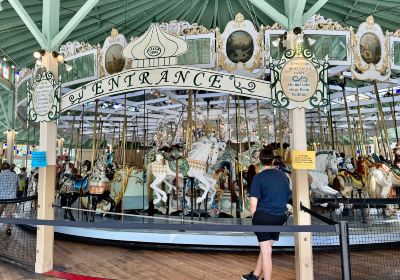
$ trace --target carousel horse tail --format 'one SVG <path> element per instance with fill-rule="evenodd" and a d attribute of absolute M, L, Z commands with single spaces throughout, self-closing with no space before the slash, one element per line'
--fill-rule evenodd
<path fill-rule="evenodd" d="M 150 186 L 150 185 L 154 180 L 154 175 L 152 171 L 152 163 L 149 163 L 147 166 L 146 173 L 146 177 L 147 195 L 149 203 L 151 200 L 152 202 L 153 194 L 153 190 Z"/>
<path fill-rule="evenodd" d="M 373 172 L 371 172 L 368 177 L 367 191 L 368 191 L 370 197 L 372 198 L 376 198 L 376 180 L 374 174 L 373 176 Z"/>

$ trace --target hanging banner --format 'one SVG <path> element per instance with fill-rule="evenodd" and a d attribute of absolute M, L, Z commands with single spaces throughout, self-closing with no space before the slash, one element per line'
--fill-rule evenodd
<path fill-rule="evenodd" d="M 37 73 L 32 86 L 27 81 L 28 101 L 28 121 L 39 122 L 43 121 L 47 122 L 57 120 L 60 116 L 60 110 L 61 90 L 60 92 L 61 81 L 56 81 L 52 72 L 46 71 L 41 72 L 43 73 Z"/>
<path fill-rule="evenodd" d="M 298 170 L 315 170 L 316 166 L 316 156 L 315 151 L 307 151 L 293 150 L 292 155 L 293 155 L 292 164 L 293 169 Z"/>
<path fill-rule="evenodd" d="M 44 151 L 35 151 L 37 152 L 32 152 L 31 155 L 32 163 L 32 167 L 36 168 L 39 167 L 47 167 L 47 161 L 46 152 Z"/>
<path fill-rule="evenodd" d="M 103 78 L 87 84 L 62 96 L 61 107 L 61 111 L 64 112 L 72 107 L 92 101 L 98 98 L 119 93 L 130 92 L 137 90 L 152 89 L 189 89 L 228 93 L 262 99 L 271 99 L 271 92 L 270 83 L 266 81 L 255 79 L 214 71 L 182 66 L 172 65 L 174 66 L 162 66 L 132 69 Z"/>

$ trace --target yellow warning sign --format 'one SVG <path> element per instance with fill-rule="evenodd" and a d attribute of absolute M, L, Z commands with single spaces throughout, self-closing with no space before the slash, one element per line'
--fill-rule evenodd
<path fill-rule="evenodd" d="M 306 169 L 311 170 L 315 170 L 315 151 L 307 151 L 293 150 L 293 156 L 292 165 L 293 169 L 300 169 L 304 170 Z"/>

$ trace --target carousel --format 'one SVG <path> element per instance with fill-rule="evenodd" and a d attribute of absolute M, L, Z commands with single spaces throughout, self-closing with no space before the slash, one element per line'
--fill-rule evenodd
<path fill-rule="evenodd" d="M 350 219 L 354 228 L 367 223 L 374 225 L 379 219 L 400 224 L 398 204 L 390 201 L 400 196 L 400 151 L 397 127 L 399 91 L 397 76 L 400 69 L 400 31 L 384 33 L 371 15 L 355 30 L 318 15 L 288 33 L 280 24 L 258 27 L 238 13 L 223 29 L 209 30 L 203 26 L 186 22 L 153 23 L 140 37 L 127 38 L 115 28 L 100 46 L 76 41 L 64 43 L 56 54 L 64 56 L 64 64 L 59 67 L 59 83 L 42 65 L 40 51 L 34 54 L 37 61 L 34 69 L 22 69 L 17 84 L 17 116 L 30 127 L 38 127 L 36 121 L 42 117 L 36 106 L 35 88 L 46 81 L 59 91 L 58 103 L 47 116 L 58 121 L 56 215 L 57 219 L 97 221 L 118 220 L 122 222 L 167 223 L 174 220 L 184 223 L 250 224 L 249 195 L 252 179 L 261 167 L 257 156 L 263 146 L 272 145 L 276 153 L 275 166 L 290 176 L 293 169 L 293 128 L 289 124 L 289 111 L 295 106 L 306 108 L 306 127 L 308 151 L 314 151 L 315 168 L 308 171 L 311 210 L 332 219 Z M 257 246 L 255 235 L 236 232 L 195 233 L 143 230 L 110 230 L 55 227 L 56 232 L 75 236 L 134 242 L 223 246 Z M 286 81 L 285 73 L 296 70 L 296 59 L 307 59 L 306 72 L 296 80 Z M 28 134 L 26 164 L 30 167 L 30 154 L 35 151 L 36 138 Z M 294 247 L 293 234 L 283 234 L 276 246 Z M 35 193 L 38 177 L 36 168 L 29 168 L 31 177 L 28 193 Z M 357 200 L 380 199 L 380 207 L 371 204 L 356 208 Z M 288 204 L 288 216 L 292 207 Z"/>

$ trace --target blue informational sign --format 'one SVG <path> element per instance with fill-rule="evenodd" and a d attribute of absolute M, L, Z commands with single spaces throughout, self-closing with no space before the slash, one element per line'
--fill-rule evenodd
<path fill-rule="evenodd" d="M 32 152 L 31 155 L 32 163 L 32 167 L 47 167 L 47 163 L 46 152 L 44 151 L 35 151 L 37 152 Z"/>

